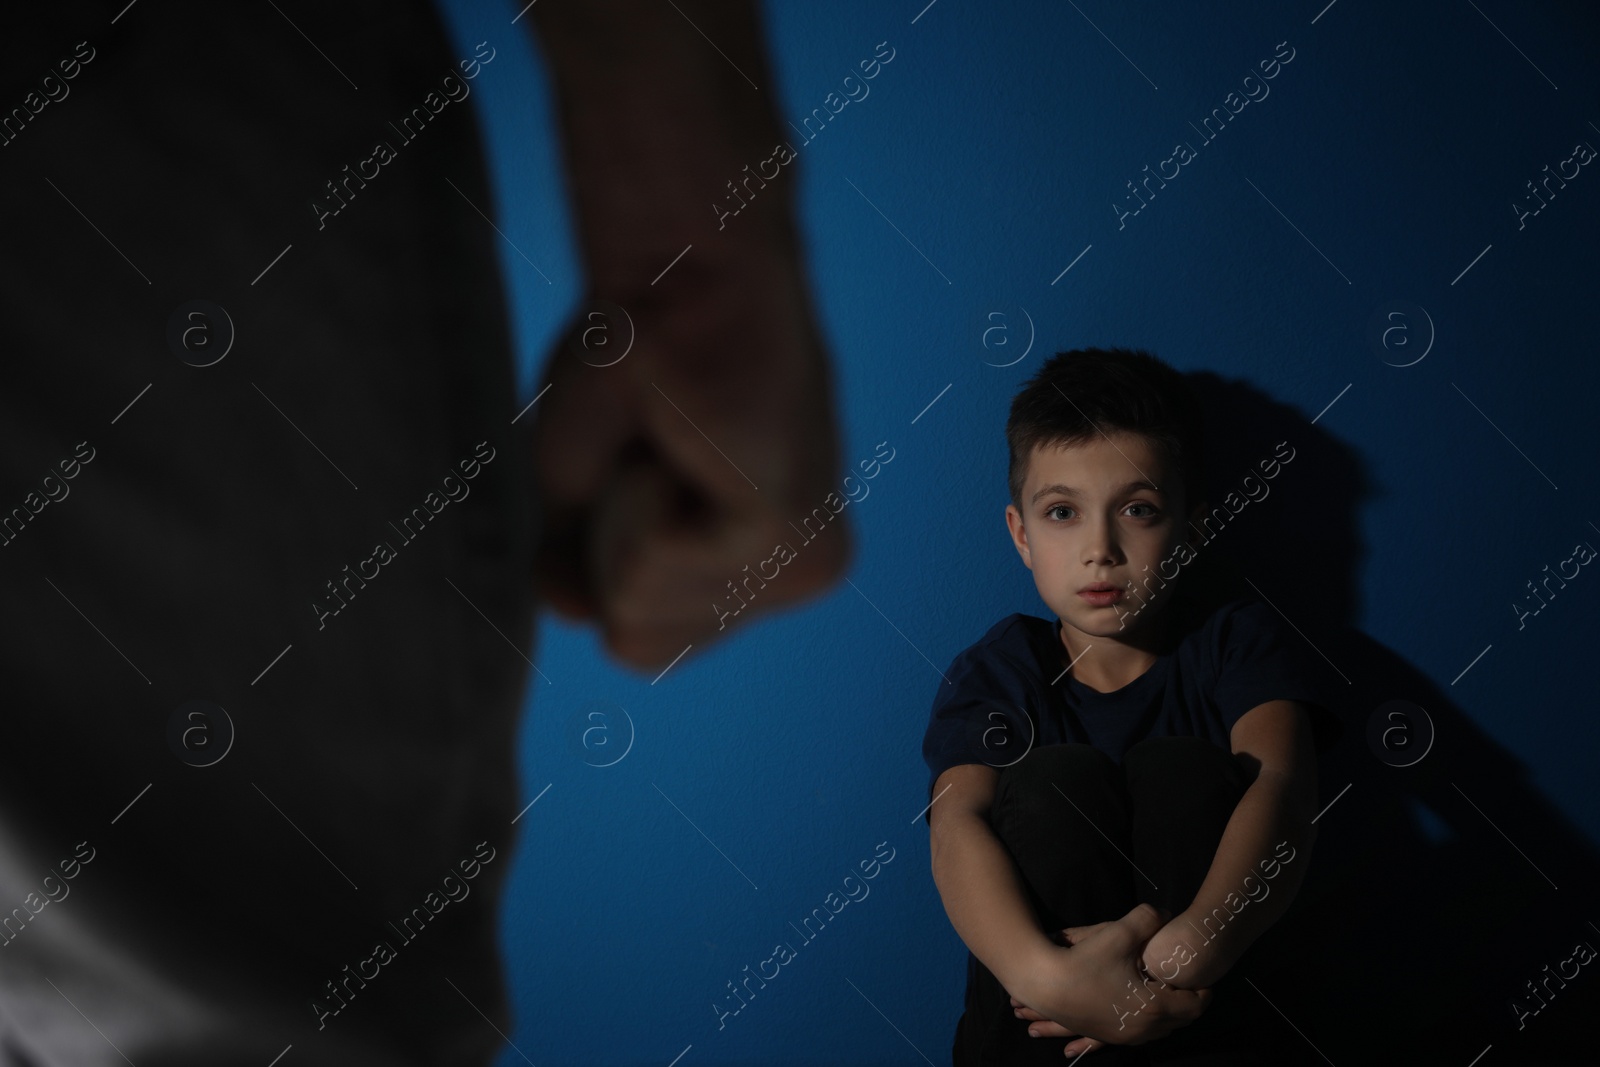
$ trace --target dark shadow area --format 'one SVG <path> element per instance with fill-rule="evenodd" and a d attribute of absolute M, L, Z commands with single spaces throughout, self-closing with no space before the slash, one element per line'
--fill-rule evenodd
<path fill-rule="evenodd" d="M 1284 441 L 1296 450 L 1263 498 L 1244 507 L 1185 570 L 1186 592 L 1200 611 L 1237 595 L 1264 595 L 1332 662 L 1322 682 L 1343 733 L 1319 763 L 1322 814 L 1309 877 L 1289 914 L 1254 946 L 1234 972 L 1251 981 L 1285 1019 L 1281 1037 L 1304 1051 L 1315 1045 L 1306 1062 L 1470 1064 L 1491 1044 L 1485 1065 L 1600 1063 L 1592 1033 L 1580 1033 L 1580 1020 L 1600 1003 L 1600 979 L 1585 965 L 1565 982 L 1558 971 L 1580 943 L 1599 947 L 1600 851 L 1531 781 L 1528 766 L 1489 737 L 1435 682 L 1397 654 L 1356 630 L 1358 570 L 1365 554 L 1357 520 L 1374 491 L 1353 450 L 1249 385 L 1202 372 L 1190 376 L 1207 411 L 1210 500 L 1215 506 Z M 1379 757 L 1382 726 L 1368 737 L 1374 710 L 1395 699 L 1425 708 L 1436 732 L 1430 751 L 1411 766 L 1392 766 Z M 1391 762 L 1404 762 L 1405 745 L 1419 743 L 1402 729 L 1390 736 Z"/>

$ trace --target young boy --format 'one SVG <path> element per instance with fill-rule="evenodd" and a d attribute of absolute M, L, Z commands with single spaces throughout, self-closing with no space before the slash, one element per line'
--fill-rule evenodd
<path fill-rule="evenodd" d="M 1318 792 L 1311 715 L 1325 715 L 1313 683 L 1321 666 L 1268 604 L 1235 599 L 1204 618 L 1177 592 L 1184 569 L 1204 550 L 1202 419 L 1193 391 L 1177 371 L 1143 351 L 1083 349 L 1053 356 L 1013 400 L 1008 424 L 1011 539 L 1056 621 L 1012 613 L 955 658 L 938 688 L 922 750 L 931 772 L 929 820 L 934 878 L 951 922 L 969 950 L 966 998 L 953 1049 L 955 1066 L 1048 1063 L 1107 1045 L 1097 1063 L 1253 1064 L 1270 1010 L 1256 990 L 1218 982 L 1288 907 L 1309 866 Z"/>

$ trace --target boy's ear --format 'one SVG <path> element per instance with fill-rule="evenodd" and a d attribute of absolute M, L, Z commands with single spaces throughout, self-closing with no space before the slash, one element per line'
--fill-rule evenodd
<path fill-rule="evenodd" d="M 1008 505 L 1005 512 L 1007 526 L 1014 544 L 1025 566 L 1031 570 L 1031 555 L 1027 540 L 1026 531 L 1020 511 L 1013 505 Z"/>

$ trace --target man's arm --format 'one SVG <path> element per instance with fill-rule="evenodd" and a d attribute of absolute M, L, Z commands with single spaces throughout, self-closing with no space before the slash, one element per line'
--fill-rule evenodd
<path fill-rule="evenodd" d="M 1275 700 L 1256 706 L 1237 721 L 1231 733 L 1232 751 L 1256 776 L 1230 818 L 1210 868 L 1193 902 L 1152 938 L 1142 957 L 1150 975 L 1183 990 L 1213 986 L 1289 907 L 1306 873 L 1316 829 L 1312 821 L 1318 794 L 1316 756 L 1307 709 L 1294 701 Z"/>
<path fill-rule="evenodd" d="M 798 162 L 771 179 L 752 177 L 783 141 L 754 0 L 541 0 L 528 11 L 552 75 L 587 290 L 579 315 L 548 361 L 530 432 L 533 490 L 542 507 L 533 577 L 542 597 L 564 616 L 597 620 L 608 652 L 625 663 L 655 671 L 765 612 L 813 597 L 840 579 L 852 553 L 851 523 L 836 493 L 841 453 L 831 369 L 805 277 L 792 209 Z M 822 507 L 835 516 L 825 533 L 794 551 L 790 517 Z M 764 579 L 750 608 L 735 591 L 741 572 Z M 749 204 L 727 219 L 733 181 Z"/>
<path fill-rule="evenodd" d="M 727 182 L 743 178 L 742 167 L 759 163 L 786 137 L 774 104 L 775 83 L 765 59 L 766 49 L 754 0 L 684 0 L 679 4 L 633 0 L 541 0 L 527 12 L 552 75 L 577 229 L 593 290 L 605 295 L 650 280 L 692 241 L 697 259 L 737 260 L 753 244 L 772 243 L 774 230 L 790 240 L 793 175 L 787 173 L 761 187 L 749 210 L 720 232 L 712 203 L 728 199 Z"/>

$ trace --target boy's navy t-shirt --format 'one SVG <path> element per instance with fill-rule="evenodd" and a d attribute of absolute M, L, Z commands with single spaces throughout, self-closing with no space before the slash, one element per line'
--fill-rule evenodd
<path fill-rule="evenodd" d="M 1230 729 L 1246 712 L 1267 701 L 1286 698 L 1309 706 L 1318 752 L 1331 747 L 1343 729 L 1329 709 L 1319 684 L 1329 669 L 1269 605 L 1242 597 L 1221 606 L 1197 627 L 1175 638 L 1147 671 L 1120 689 L 1104 694 L 1066 673 L 1068 659 L 1060 638 L 1061 622 L 1019 613 L 1004 618 L 954 658 L 938 688 L 922 747 L 930 771 L 929 800 L 939 775 L 952 766 L 979 762 L 1003 770 L 1035 748 L 1070 742 L 1090 744 L 1120 763 L 1128 749 L 1145 738 L 1176 735 L 1203 738 L 1231 753 Z"/>

